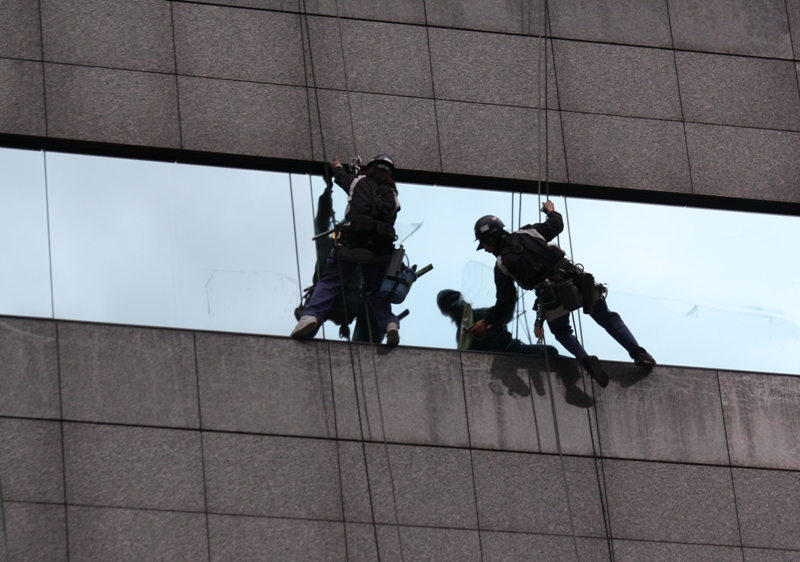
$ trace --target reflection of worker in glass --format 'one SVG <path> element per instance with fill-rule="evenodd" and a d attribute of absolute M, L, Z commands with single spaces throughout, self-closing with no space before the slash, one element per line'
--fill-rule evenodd
<path fill-rule="evenodd" d="M 384 333 L 380 331 L 374 318 L 360 294 L 362 287 L 362 274 L 359 266 L 348 282 L 344 284 L 344 295 L 335 298 L 328 312 L 327 319 L 340 327 L 339 334 L 341 338 L 348 339 L 350 334 L 350 325 L 355 318 L 355 327 L 352 338 L 353 342 L 380 343 L 383 339 Z M 325 265 L 327 259 L 334 247 L 333 239 L 327 235 L 315 239 L 316 253 L 317 257 L 312 286 L 306 289 L 303 304 L 295 310 L 295 318 L 299 321 L 304 306 L 311 297 Z M 319 234 L 332 230 L 335 225 L 335 213 L 333 207 L 332 189 L 334 184 L 329 183 L 319 198 L 315 220 L 315 233 Z"/>
<path fill-rule="evenodd" d="M 574 334 L 569 322 L 569 312 L 581 307 L 620 344 L 628 351 L 636 365 L 647 367 L 655 365 L 653 357 L 639 345 L 618 314 L 609 310 L 603 295 L 592 276 L 566 258 L 564 251 L 550 243 L 563 229 L 562 216 L 554 210 L 552 201 L 546 201 L 542 210 L 548 214 L 545 222 L 526 226 L 512 234 L 504 230 L 504 224 L 496 216 L 488 215 L 479 219 L 474 226 L 476 239 L 480 242 L 477 250 L 483 249 L 497 257 L 494 273 L 497 295 L 496 304 L 489 309 L 485 317 L 469 328 L 473 335 L 484 335 L 492 325 L 503 321 L 514 309 L 516 302 L 515 280 L 523 289 L 536 291 L 537 302 L 555 338 L 582 363 L 586 369 L 604 388 L 608 383 L 608 377 L 596 356 L 589 356 Z"/>
<path fill-rule="evenodd" d="M 513 311 L 493 323 L 483 334 L 466 337 L 464 328 L 473 325 L 473 323 L 484 319 L 489 309 L 485 308 L 473 309 L 470 304 L 465 302 L 461 293 L 454 290 L 446 289 L 439 292 L 437 296 L 437 304 L 442 314 L 451 318 L 458 328 L 456 338 L 459 343 L 459 348 L 477 351 L 491 351 L 544 356 L 543 346 L 526 344 L 517 339 L 513 338 L 507 327 L 508 322 L 512 319 Z M 547 353 L 552 356 L 558 355 L 557 349 L 552 346 L 547 346 Z"/>
<path fill-rule="evenodd" d="M 400 206 L 397 196 L 397 188 L 393 178 L 394 164 L 389 155 L 378 155 L 362 169 L 362 174 L 347 172 L 337 158 L 327 164 L 332 169 L 335 183 L 348 193 L 348 204 L 345 214 L 346 224 L 340 231 L 337 246 L 327 257 L 324 269 L 311 297 L 302 312 L 298 323 L 291 333 L 291 337 L 303 339 L 313 337 L 322 322 L 327 319 L 334 301 L 342 296 L 342 287 L 350 281 L 356 270 L 360 266 L 365 288 L 365 297 L 380 334 L 387 333 L 387 345 L 394 346 L 399 343 L 399 319 L 392 312 L 390 302 L 380 296 L 379 289 L 394 248 L 395 235 L 394 224 Z"/>

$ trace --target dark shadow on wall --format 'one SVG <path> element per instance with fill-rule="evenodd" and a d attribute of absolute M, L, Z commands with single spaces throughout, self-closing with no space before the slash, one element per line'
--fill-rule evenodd
<path fill-rule="evenodd" d="M 584 379 L 589 386 L 591 382 L 584 373 L 575 359 L 562 357 L 542 358 L 525 355 L 497 354 L 494 358 L 490 371 L 492 377 L 488 387 L 497 395 L 507 394 L 512 397 L 526 398 L 531 395 L 532 388 L 538 396 L 545 396 L 546 375 L 549 369 L 562 383 L 565 389 L 564 399 L 568 404 L 581 408 L 590 408 L 595 405 L 595 400 L 584 390 Z M 647 377 L 653 369 L 643 369 L 632 364 L 602 362 L 610 380 L 625 388 L 632 386 Z"/>

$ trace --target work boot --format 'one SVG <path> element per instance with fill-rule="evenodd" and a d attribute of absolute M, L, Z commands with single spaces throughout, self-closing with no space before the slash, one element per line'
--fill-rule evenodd
<path fill-rule="evenodd" d="M 609 381 L 608 375 L 603 369 L 597 356 L 588 356 L 583 359 L 582 363 L 584 367 L 597 382 L 599 386 L 604 388 L 608 385 Z"/>
<path fill-rule="evenodd" d="M 394 322 L 390 322 L 387 326 L 386 330 L 387 338 L 386 344 L 390 347 L 394 347 L 398 345 L 400 340 L 399 333 L 399 325 Z"/>
<path fill-rule="evenodd" d="M 630 354 L 634 362 L 634 364 L 641 367 L 652 367 L 656 365 L 655 359 L 644 349 L 640 349 L 640 350 Z"/>
<path fill-rule="evenodd" d="M 309 315 L 301 316 L 298 323 L 292 331 L 290 337 L 297 339 L 310 339 L 315 335 L 319 326 L 319 322 L 316 317 Z"/>

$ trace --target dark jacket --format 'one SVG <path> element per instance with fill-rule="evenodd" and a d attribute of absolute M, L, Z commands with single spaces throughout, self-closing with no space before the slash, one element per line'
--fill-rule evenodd
<path fill-rule="evenodd" d="M 345 213 L 345 218 L 349 225 L 343 232 L 342 243 L 348 247 L 368 249 L 379 255 L 391 253 L 395 237 L 394 225 L 400 206 L 396 191 L 392 186 L 379 184 L 371 178 L 347 172 L 343 166 L 338 166 L 333 170 L 334 180 L 348 195 L 348 203 Z"/>
<path fill-rule="evenodd" d="M 546 222 L 525 226 L 501 239 L 498 244 L 499 255 L 494 270 L 496 290 L 496 304 L 488 310 L 485 321 L 492 326 L 513 314 L 517 298 L 515 281 L 524 289 L 530 290 L 543 281 L 565 262 L 565 252 L 556 246 L 547 244 L 563 231 L 563 219 L 557 211 L 548 212 Z"/>

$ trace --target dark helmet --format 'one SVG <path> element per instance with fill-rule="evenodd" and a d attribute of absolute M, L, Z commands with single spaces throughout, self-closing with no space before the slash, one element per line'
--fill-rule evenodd
<path fill-rule="evenodd" d="M 389 155 L 385 154 L 380 154 L 376 156 L 364 166 L 364 169 L 368 168 L 374 165 L 384 169 L 388 171 L 392 175 L 394 174 L 395 166 L 393 160 Z"/>
<path fill-rule="evenodd" d="M 439 308 L 443 314 L 449 314 L 452 309 L 463 307 L 464 303 L 461 293 L 454 290 L 446 289 L 438 292 L 436 301 Z"/>
<path fill-rule="evenodd" d="M 455 322 L 458 324 L 463 316 L 465 303 L 461 293 L 454 290 L 446 289 L 439 292 L 437 296 L 437 304 L 443 315 L 448 316 Z"/>
<path fill-rule="evenodd" d="M 498 217 L 491 215 L 487 215 L 480 218 L 475 224 L 474 229 L 476 241 L 483 241 L 495 234 L 504 230 L 504 224 Z M 477 250 L 481 250 L 481 245 L 480 243 L 476 249 Z"/>

